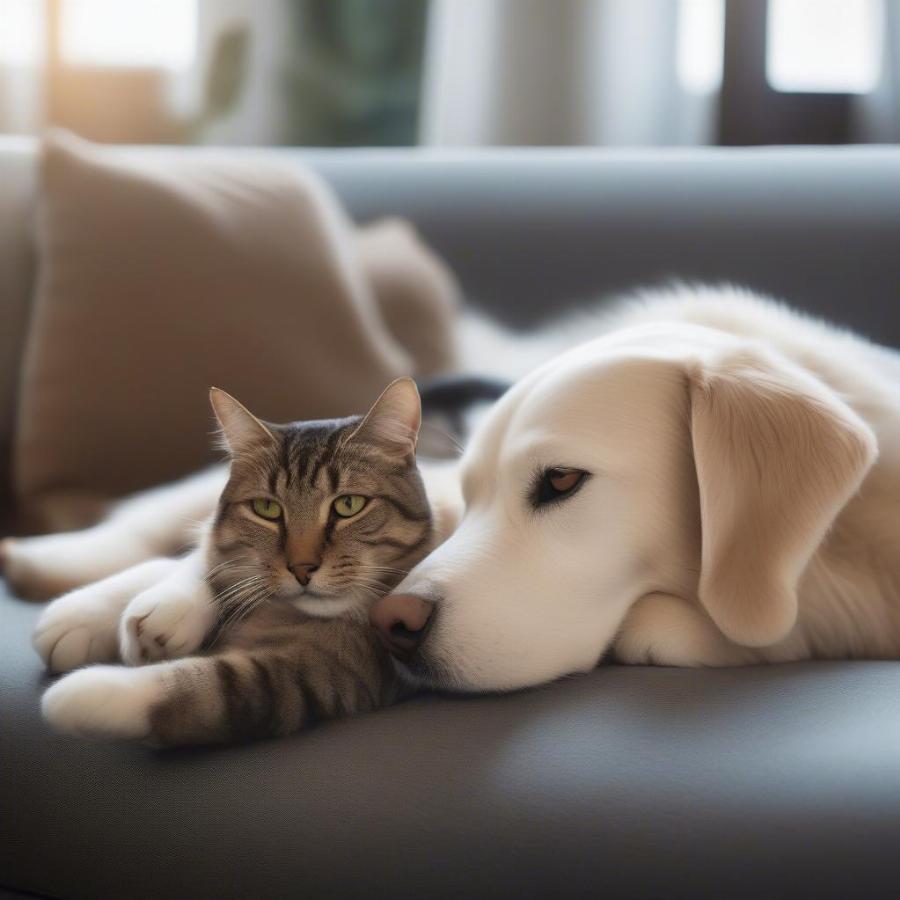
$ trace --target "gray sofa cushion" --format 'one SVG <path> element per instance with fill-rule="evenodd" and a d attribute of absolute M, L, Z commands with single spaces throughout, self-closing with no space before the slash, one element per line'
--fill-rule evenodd
<path fill-rule="evenodd" d="M 59 897 L 359 897 L 426 898 L 875 896 L 892 886 L 900 837 L 900 665 L 893 663 L 826 663 L 711 671 L 613 667 L 508 697 L 422 697 L 386 711 L 328 724 L 288 739 L 216 750 L 159 753 L 139 747 L 95 745 L 55 735 L 43 727 L 37 708 L 44 675 L 27 641 L 38 608 L 0 597 L 0 811 L 0 884 Z"/>

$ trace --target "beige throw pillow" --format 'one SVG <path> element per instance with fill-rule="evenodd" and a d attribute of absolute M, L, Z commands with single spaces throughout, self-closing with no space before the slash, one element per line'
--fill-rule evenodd
<path fill-rule="evenodd" d="M 312 173 L 286 161 L 216 152 L 126 151 L 97 147 L 67 135 L 52 135 L 44 144 L 37 239 L 39 278 L 26 348 L 15 449 L 15 486 L 24 511 L 39 511 L 44 525 L 65 525 L 74 498 L 116 496 L 184 474 L 209 462 L 211 421 L 207 396 L 211 384 L 226 389 L 263 417 L 276 421 L 337 416 L 363 410 L 392 378 L 405 373 L 438 371 L 453 366 L 453 325 L 456 289 L 449 272 L 408 227 L 394 223 L 359 232 L 346 219 L 326 186 Z"/>

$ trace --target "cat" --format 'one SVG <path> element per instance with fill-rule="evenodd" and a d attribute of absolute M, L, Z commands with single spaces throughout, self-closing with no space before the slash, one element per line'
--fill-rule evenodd
<path fill-rule="evenodd" d="M 452 529 L 461 504 L 450 464 L 429 469 L 434 509 L 414 453 L 422 414 L 415 382 L 405 377 L 390 384 L 364 417 L 275 425 L 259 420 L 228 394 L 212 389 L 211 400 L 230 459 L 224 490 L 211 474 L 193 491 L 169 488 L 125 505 L 105 523 L 81 534 L 81 541 L 107 542 L 104 565 L 114 569 L 124 559 L 109 550 L 116 526 L 127 520 L 128 561 L 157 549 L 162 526 L 148 527 L 147 506 L 169 496 L 195 508 L 214 486 L 222 491 L 197 548 L 183 558 L 148 558 L 52 602 L 36 627 L 34 645 L 53 672 L 120 658 L 131 666 L 91 665 L 68 674 L 47 690 L 41 702 L 45 718 L 57 729 L 86 737 L 141 740 L 163 746 L 243 740 L 291 733 L 316 720 L 376 709 L 397 700 L 402 691 L 388 656 L 366 621 L 371 601 L 389 590 Z M 136 520 L 146 523 L 138 551 L 132 546 Z"/>

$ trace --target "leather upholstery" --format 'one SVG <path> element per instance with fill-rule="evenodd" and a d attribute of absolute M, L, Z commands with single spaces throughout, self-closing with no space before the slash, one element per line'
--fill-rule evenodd
<path fill-rule="evenodd" d="M 422 697 L 381 713 L 328 724 L 292 738 L 244 747 L 160 754 L 137 747 L 93 745 L 51 734 L 38 717 L 43 676 L 28 639 L 38 608 L 5 596 L 0 597 L 0 886 L 59 897 L 410 897 L 858 897 L 895 893 L 897 848 L 900 844 L 900 666 L 896 662 L 828 663 L 707 671 L 613 667 L 508 697 Z M 412 217 L 458 272 L 470 294 L 517 323 L 530 321 L 578 298 L 673 276 L 731 279 L 780 294 L 794 303 L 857 327 L 886 343 L 900 344 L 900 151 L 843 149 L 616 153 L 560 151 L 500 152 L 476 156 L 352 151 L 308 154 L 361 220 L 392 211 Z M 0 147 L 0 207 L 16 215 L 0 249 L 27 273 L 26 216 L 6 175 L 22 163 Z M 0 265 L 0 316 L 25 299 L 22 273 L 12 283 Z"/>
<path fill-rule="evenodd" d="M 0 883 L 53 896 L 130 898 L 189 897 L 531 898 L 560 897 L 886 897 L 893 888 L 900 827 L 900 666 L 893 662 L 809 664 L 720 670 L 602 667 L 592 674 L 508 697 L 422 697 L 386 711 L 323 725 L 296 737 L 228 749 L 162 753 L 138 747 L 93 745 L 48 733 L 36 710 L 43 676 L 27 639 L 37 609 L 4 596 L 0 601 L 0 756 Z"/>

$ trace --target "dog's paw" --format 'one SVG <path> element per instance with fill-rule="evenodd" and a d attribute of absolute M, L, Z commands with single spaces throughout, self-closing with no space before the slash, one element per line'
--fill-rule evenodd
<path fill-rule="evenodd" d="M 139 542 L 117 533 L 107 526 L 97 526 L 86 530 L 22 538 L 8 538 L 0 541 L 0 569 L 12 592 L 21 598 L 35 600 L 47 600 L 122 571 L 149 555 Z"/>
<path fill-rule="evenodd" d="M 77 590 L 51 603 L 40 617 L 33 635 L 33 646 L 51 672 L 64 672 L 90 663 L 114 661 L 117 657 L 117 629 L 120 610 L 112 601 L 108 591 L 102 583 Z"/>
<path fill-rule="evenodd" d="M 200 648 L 214 621 L 214 614 L 208 587 L 204 581 L 191 578 L 175 577 L 164 580 L 141 593 L 127 606 L 119 627 L 119 649 L 122 660 L 128 665 L 139 665 L 149 662 L 188 656 Z"/>
<path fill-rule="evenodd" d="M 64 672 L 90 663 L 115 661 L 118 657 L 118 629 L 120 617 L 128 602 L 149 585 L 158 581 L 171 571 L 177 561 L 165 559 L 151 560 L 98 582 L 76 590 L 52 602 L 39 619 L 32 638 L 33 646 L 50 670 L 54 672 Z"/>
<path fill-rule="evenodd" d="M 68 539 L 61 542 L 58 535 L 29 538 L 6 538 L 0 542 L 0 569 L 11 591 L 18 597 L 34 600 L 45 600 L 63 593 L 82 582 L 78 581 L 80 565 L 70 553 Z"/>
<path fill-rule="evenodd" d="M 44 693 L 41 705 L 44 718 L 55 730 L 83 737 L 99 739 L 145 739 L 150 733 L 151 713 L 155 705 L 164 697 L 164 683 L 159 673 L 150 668 L 134 669 L 117 666 L 92 666 L 65 676 Z"/>

